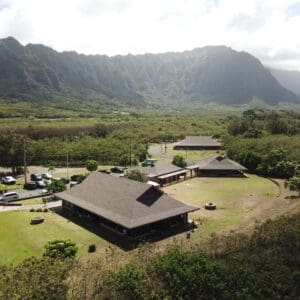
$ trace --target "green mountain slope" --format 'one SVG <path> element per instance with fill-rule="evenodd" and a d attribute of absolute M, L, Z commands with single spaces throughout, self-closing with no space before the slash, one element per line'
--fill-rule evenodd
<path fill-rule="evenodd" d="M 148 104 L 175 103 L 214 102 L 222 104 L 245 104 L 251 102 L 253 98 L 260 99 L 266 103 L 272 105 L 281 102 L 294 102 L 298 99 L 293 93 L 282 87 L 266 68 L 254 57 L 244 52 L 238 52 L 223 46 L 210 46 L 180 53 L 173 53 L 118 56 L 110 57 L 102 55 L 80 55 L 74 52 L 65 52 L 59 53 L 48 47 L 30 44 L 24 47 L 12 37 L 0 40 L 0 97 L 7 100 L 23 100 L 31 102 L 64 103 L 77 102 L 80 106 L 100 103 L 109 105 L 114 104 L 130 104 L 135 106 Z"/>

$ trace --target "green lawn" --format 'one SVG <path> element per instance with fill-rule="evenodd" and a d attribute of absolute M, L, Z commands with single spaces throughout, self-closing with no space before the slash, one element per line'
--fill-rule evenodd
<path fill-rule="evenodd" d="M 191 219 L 199 220 L 202 224 L 196 232 L 205 235 L 236 225 L 245 220 L 248 214 L 255 212 L 259 213 L 260 208 L 264 201 L 273 201 L 277 194 L 278 190 L 277 186 L 267 179 L 254 175 L 248 175 L 248 178 L 241 178 L 203 177 L 195 178 L 173 185 L 164 188 L 164 191 L 175 198 L 185 203 L 199 207 L 200 210 L 189 215 Z M 204 205 L 209 202 L 214 202 L 217 206 L 217 210 L 213 211 L 208 211 L 204 209 Z"/>
<path fill-rule="evenodd" d="M 43 204 L 43 197 L 36 197 L 38 198 L 34 198 L 18 201 L 14 202 L 16 203 L 22 203 L 22 205 L 28 205 Z"/>
<path fill-rule="evenodd" d="M 173 143 L 171 144 L 167 144 L 166 153 L 165 150 L 164 144 L 153 144 L 150 146 L 149 153 L 150 153 L 152 158 L 162 162 L 171 162 L 171 157 L 177 155 L 181 156 L 190 161 L 195 161 L 203 159 L 214 155 L 218 153 L 223 153 L 222 151 L 208 150 L 173 150 L 173 148 L 175 144 Z"/>
<path fill-rule="evenodd" d="M 76 243 L 79 248 L 79 255 L 87 254 L 88 245 L 93 243 L 97 245 L 97 249 L 105 247 L 109 245 L 109 243 L 100 237 L 83 228 L 53 212 L 43 213 L 22 212 L 0 212 L 0 264 L 17 263 L 30 256 L 39 256 L 43 254 L 45 244 L 49 241 L 56 239 L 70 239 Z M 43 216 L 45 219 L 44 223 L 37 225 L 30 225 L 30 219 L 35 216 Z"/>
<path fill-rule="evenodd" d="M 0 191 L 10 191 L 18 189 L 22 189 L 24 184 L 24 179 L 18 179 L 16 184 L 10 185 L 4 184 L 0 184 Z"/>

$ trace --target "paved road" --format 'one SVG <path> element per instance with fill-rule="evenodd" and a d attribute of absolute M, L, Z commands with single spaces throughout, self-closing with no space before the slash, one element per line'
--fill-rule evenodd
<path fill-rule="evenodd" d="M 29 210 L 32 208 L 36 209 L 40 208 L 44 208 L 47 207 L 48 209 L 58 207 L 62 206 L 61 205 L 61 200 L 47 203 L 47 205 L 46 207 L 45 204 L 22 205 L 20 206 L 0 206 L 0 212 L 13 211 L 24 211 Z"/>
<path fill-rule="evenodd" d="M 173 157 L 173 155 L 167 152 L 165 154 L 164 150 L 165 152 L 164 143 L 162 146 L 158 144 L 151 144 L 148 150 L 149 154 L 155 157 L 159 156 L 162 157 L 166 157 L 172 159 Z M 167 147 L 172 147 L 172 145 L 168 144 L 167 143 Z"/>
<path fill-rule="evenodd" d="M 21 189 L 17 190 L 13 190 L 18 193 L 20 197 L 19 200 L 25 199 L 28 198 L 39 197 L 44 196 L 46 195 L 42 193 L 42 189 L 30 190 Z"/>

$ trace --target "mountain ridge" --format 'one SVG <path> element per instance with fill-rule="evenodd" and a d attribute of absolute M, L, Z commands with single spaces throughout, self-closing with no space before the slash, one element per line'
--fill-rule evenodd
<path fill-rule="evenodd" d="M 275 77 L 280 84 L 287 89 L 298 95 L 300 95 L 300 72 L 295 70 L 283 70 L 271 68 L 270 69 L 271 74 Z"/>
<path fill-rule="evenodd" d="M 66 99 L 80 103 L 91 102 L 111 104 L 126 103 L 133 105 L 140 105 L 166 103 L 177 103 L 212 102 L 232 105 L 249 103 L 254 98 L 262 99 L 266 104 L 275 105 L 279 102 L 294 102 L 298 99 L 293 93 L 281 86 L 268 69 L 264 67 L 258 59 L 244 51 L 238 52 L 226 46 L 207 46 L 183 52 L 170 52 L 158 54 L 122 55 L 111 56 L 103 55 L 86 55 L 71 51 L 58 52 L 52 48 L 39 44 L 28 44 L 24 46 L 13 38 L 0 39 L 0 97 L 7 99 L 24 99 L 28 101 L 56 101 L 60 102 Z"/>

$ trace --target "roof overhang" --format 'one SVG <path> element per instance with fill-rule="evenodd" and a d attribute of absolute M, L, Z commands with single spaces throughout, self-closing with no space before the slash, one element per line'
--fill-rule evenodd
<path fill-rule="evenodd" d="M 185 174 L 187 173 L 187 170 L 182 170 L 178 171 L 166 174 L 158 177 L 159 179 L 163 179 L 178 175 Z"/>

